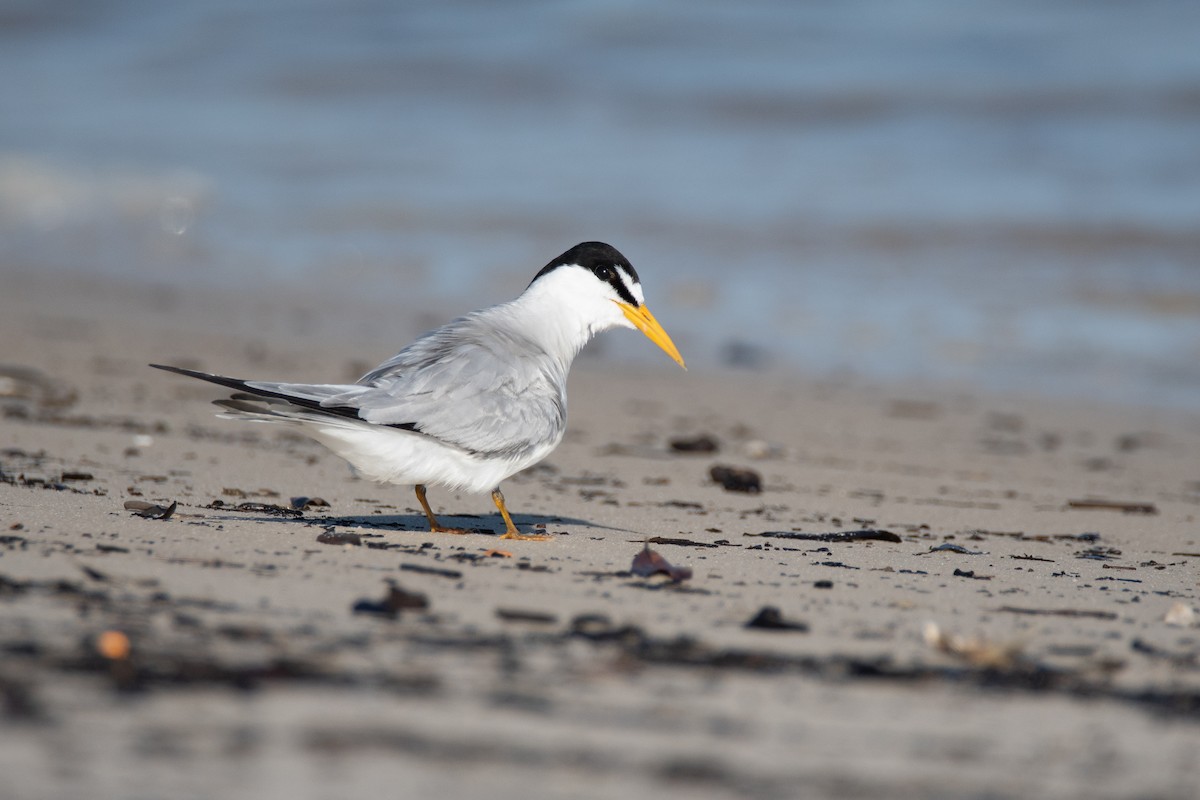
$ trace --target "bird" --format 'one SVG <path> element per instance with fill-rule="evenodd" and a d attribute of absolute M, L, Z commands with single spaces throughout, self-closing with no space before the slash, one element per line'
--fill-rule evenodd
<path fill-rule="evenodd" d="M 501 481 L 545 459 L 563 440 L 567 418 L 566 380 L 574 358 L 596 334 L 617 327 L 639 330 L 685 370 L 685 362 L 668 334 L 647 308 L 639 276 L 629 260 L 610 244 L 591 240 L 575 245 L 545 265 L 517 298 L 469 313 L 426 333 L 351 384 L 319 384 L 237 379 L 164 364 L 148 366 L 234 389 L 231 395 L 213 402 L 222 409 L 218 417 L 288 425 L 319 442 L 350 463 L 360 475 L 378 482 L 413 486 L 431 532 L 466 533 L 440 524 L 425 495 L 430 485 L 474 493 L 489 492 L 506 526 L 502 539 L 541 540 L 551 537 L 522 534 L 513 522 L 500 489 Z"/>

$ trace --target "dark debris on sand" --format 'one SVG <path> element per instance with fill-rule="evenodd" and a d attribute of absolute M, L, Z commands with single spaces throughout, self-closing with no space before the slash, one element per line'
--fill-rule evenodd
<path fill-rule="evenodd" d="M 687 454 L 710 454 L 718 452 L 720 448 L 718 440 L 710 434 L 701 434 L 690 437 L 680 437 L 670 440 L 669 445 L 671 452 Z"/>
<path fill-rule="evenodd" d="M 768 531 L 756 534 L 750 533 L 742 534 L 747 537 L 843 543 L 844 542 L 871 541 L 879 541 L 899 543 L 903 540 L 896 534 L 885 530 L 864 529 L 855 531 L 823 533 L 806 533 L 786 531 Z"/>
<path fill-rule="evenodd" d="M 352 612 L 356 614 L 365 614 L 378 616 L 390 619 L 396 619 L 404 610 L 425 610 L 429 608 L 429 602 L 425 594 L 414 592 L 410 592 L 392 583 L 383 597 L 379 600 L 359 599 L 352 607 Z"/>
<path fill-rule="evenodd" d="M 710 477 L 714 482 L 719 484 L 727 491 L 754 494 L 759 494 L 762 490 L 761 476 L 756 471 L 749 469 L 719 465 L 715 465 L 709 470 Z"/>
<path fill-rule="evenodd" d="M 36 713 L 37 681 L 52 680 L 55 672 L 87 672 L 106 679 L 118 691 L 160 690 L 196 684 L 222 685 L 247 690 L 278 682 L 300 682 L 349 687 L 366 685 L 404 692 L 436 692 L 440 685 L 436 677 L 415 672 L 405 663 L 338 665 L 329 648 L 370 648 L 377 635 L 396 645 L 409 642 L 426 650 L 495 651 L 498 666 L 517 653 L 542 652 L 586 672 L 606 663 L 618 668 L 692 669 L 798 675 L 843 683 L 848 680 L 927 685 L 941 683 L 1005 692 L 1061 695 L 1120 703 L 1200 723 L 1200 689 L 1181 686 L 1131 687 L 1110 681 L 1096 663 L 1062 667 L 1027 657 L 977 663 L 896 663 L 888 655 L 800 654 L 744 647 L 714 646 L 693 635 L 657 636 L 638 626 L 613 620 L 602 612 L 579 614 L 560 627 L 556 613 L 539 609 L 495 608 L 496 617 L 507 623 L 526 623 L 530 628 L 509 627 L 503 635 L 450 626 L 439 617 L 421 612 L 409 624 L 339 640 L 335 632 L 310 625 L 274 628 L 260 622 L 241 624 L 227 616 L 242 611 L 235 605 L 172 597 L 158 590 L 135 601 L 110 580 L 92 581 L 91 588 L 79 582 L 18 580 L 0 575 L 0 603 L 13 604 L 28 596 L 59 598 L 75 607 L 90 631 L 104 630 L 105 620 L 136 619 L 138 606 L 166 612 L 176 620 L 172 637 L 159 637 L 152 628 L 117 631 L 128 646 L 101 648 L 93 635 L 74 647 L 24 638 L 0 637 L 0 649 L 13 674 L 36 676 L 29 682 L 0 686 L 10 714 Z M 347 611 L 395 620 L 406 611 L 428 612 L 429 598 L 391 583 L 381 598 L 360 600 Z M 766 606 L 746 624 L 753 630 L 803 633 L 808 626 Z M 1138 639 L 1131 652 L 1191 668 L 1192 654 L 1170 651 Z M 1116 615 L 1084 609 L 1040 609 L 1004 606 L 996 612 L 1091 617 L 1108 621 Z M 220 655 L 207 644 L 215 636 L 234 646 L 289 643 L 289 655 L 280 655 L 277 647 Z M 597 652 L 582 655 L 571 642 L 588 641 Z"/>
<path fill-rule="evenodd" d="M 807 632 L 809 629 L 807 623 L 785 619 L 781 611 L 776 606 L 763 606 L 744 626 L 745 628 L 778 631 Z"/>

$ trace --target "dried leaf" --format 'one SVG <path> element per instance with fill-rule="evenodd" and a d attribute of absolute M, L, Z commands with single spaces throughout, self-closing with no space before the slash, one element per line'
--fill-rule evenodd
<path fill-rule="evenodd" d="M 678 567 L 674 566 L 658 553 L 646 545 L 634 558 L 630 570 L 632 574 L 641 577 L 648 577 L 658 574 L 665 574 L 675 583 L 681 582 L 692 577 L 692 570 L 688 567 Z"/>
<path fill-rule="evenodd" d="M 124 504 L 124 508 L 131 511 L 137 516 L 153 519 L 167 520 L 174 514 L 178 502 L 174 501 L 167 507 L 139 500 L 127 500 Z"/>

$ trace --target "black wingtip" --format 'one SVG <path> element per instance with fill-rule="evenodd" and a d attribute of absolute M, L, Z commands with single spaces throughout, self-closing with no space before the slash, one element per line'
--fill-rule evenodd
<path fill-rule="evenodd" d="M 179 367 L 153 363 L 149 363 L 149 367 L 187 376 L 198 377 L 205 374 Z"/>
<path fill-rule="evenodd" d="M 174 366 L 150 363 L 150 367 L 181 375 L 198 379 L 235 389 L 254 391 L 251 387 L 246 386 L 246 381 Z"/>

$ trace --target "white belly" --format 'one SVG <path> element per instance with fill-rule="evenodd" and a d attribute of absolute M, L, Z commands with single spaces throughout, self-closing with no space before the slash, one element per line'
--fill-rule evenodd
<path fill-rule="evenodd" d="M 510 476 L 540 461 L 552 452 L 562 439 L 561 435 L 554 440 L 516 457 L 482 457 L 442 443 L 428 436 L 400 429 L 378 426 L 362 426 L 322 425 L 310 423 L 300 426 L 300 431 L 315 439 L 349 462 L 365 477 L 381 482 L 404 485 L 425 484 L 478 493 L 489 492 Z"/>

